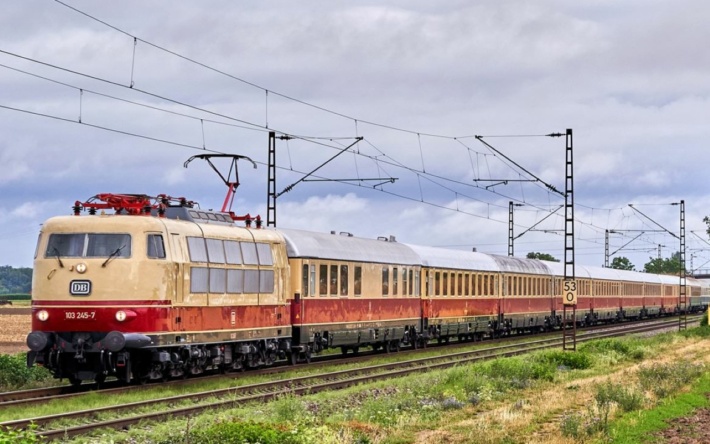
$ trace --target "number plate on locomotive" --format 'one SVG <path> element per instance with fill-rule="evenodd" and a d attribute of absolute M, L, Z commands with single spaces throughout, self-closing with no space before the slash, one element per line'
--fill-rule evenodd
<path fill-rule="evenodd" d="M 87 296 L 91 294 L 91 290 L 92 286 L 91 281 L 87 280 L 72 280 L 70 283 L 70 294 L 78 296 Z"/>
<path fill-rule="evenodd" d="M 96 316 L 96 311 L 79 311 L 75 312 L 71 311 L 65 311 L 65 319 L 70 320 L 94 320 Z"/>

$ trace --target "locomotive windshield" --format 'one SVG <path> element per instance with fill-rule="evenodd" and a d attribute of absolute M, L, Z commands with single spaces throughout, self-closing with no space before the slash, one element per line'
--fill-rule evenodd
<path fill-rule="evenodd" d="M 85 233 L 69 233 L 65 234 L 51 234 L 47 246 L 45 254 L 46 257 L 129 257 L 131 254 L 131 237 L 127 234 Z"/>

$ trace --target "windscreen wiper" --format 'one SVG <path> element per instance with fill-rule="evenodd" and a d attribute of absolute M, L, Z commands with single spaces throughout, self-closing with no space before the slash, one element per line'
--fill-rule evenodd
<path fill-rule="evenodd" d="M 53 247 L 53 252 L 56 252 L 56 258 L 59 264 L 60 268 L 64 268 L 63 262 L 62 261 L 60 257 L 60 252 L 56 246 Z"/>
<path fill-rule="evenodd" d="M 108 263 L 110 261 L 115 257 L 119 255 L 121 251 L 126 245 L 124 243 L 124 245 L 118 248 L 113 252 L 112 252 L 106 260 L 102 265 L 102 267 L 106 267 L 106 266 Z"/>

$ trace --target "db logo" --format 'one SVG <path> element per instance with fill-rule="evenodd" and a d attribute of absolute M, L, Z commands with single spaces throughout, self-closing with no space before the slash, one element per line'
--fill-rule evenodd
<path fill-rule="evenodd" d="M 86 296 L 91 294 L 91 281 L 87 280 L 74 280 L 70 282 L 70 295 Z"/>

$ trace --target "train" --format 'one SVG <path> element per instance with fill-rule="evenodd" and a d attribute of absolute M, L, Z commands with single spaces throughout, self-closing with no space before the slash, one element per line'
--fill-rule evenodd
<path fill-rule="evenodd" d="M 406 244 L 389 235 L 371 239 L 342 232 L 323 233 L 292 229 L 264 228 L 258 218 L 235 216 L 233 212 L 205 210 L 182 197 L 104 194 L 74 205 L 73 215 L 51 217 L 42 225 L 35 253 L 32 296 L 32 329 L 27 338 L 27 365 L 43 365 L 56 377 L 77 385 L 87 380 L 102 383 L 108 376 L 132 383 L 186 377 L 212 371 L 236 371 L 267 366 L 283 360 L 294 364 L 310 362 L 312 355 L 334 348 L 347 355 L 365 347 L 392 353 L 403 347 L 422 348 L 432 341 L 475 340 L 518 333 L 547 331 L 572 323 L 583 325 L 677 314 L 683 309 L 693 312 L 707 309 L 708 285 L 698 280 L 687 278 L 688 307 L 680 306 L 678 277 L 576 265 L 577 299 L 575 317 L 564 318 L 561 291 L 564 269 L 561 263 Z"/>

